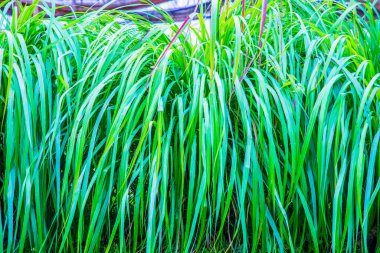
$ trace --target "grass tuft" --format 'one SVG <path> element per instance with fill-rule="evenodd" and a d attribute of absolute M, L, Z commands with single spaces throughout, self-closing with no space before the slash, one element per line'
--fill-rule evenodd
<path fill-rule="evenodd" d="M 181 26 L 169 19 L 162 23 L 152 23 L 135 14 L 116 10 L 78 13 L 55 17 L 55 9 L 40 0 L 27 7 L 10 0 L 1 3 L 0 30 L 0 193 L 0 248 L 5 252 L 210 252 L 379 252 L 380 191 L 380 73 L 379 22 L 370 4 L 350 3 L 347 7 L 331 1 L 228 1 L 212 0 L 210 10 L 201 10 L 200 14 L 191 14 Z M 10 20 L 5 15 L 13 4 L 20 12 L 13 11 Z M 207 11 L 211 13 L 210 28 L 202 16 Z M 42 12 L 34 14 L 36 7 Z"/>

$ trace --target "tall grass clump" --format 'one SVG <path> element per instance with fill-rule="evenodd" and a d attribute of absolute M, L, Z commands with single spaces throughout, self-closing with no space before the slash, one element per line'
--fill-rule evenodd
<path fill-rule="evenodd" d="M 379 252 L 380 202 L 380 91 L 380 22 L 373 6 L 352 1 L 347 6 L 327 0 L 318 2 L 298 0 L 278 1 L 228 1 L 212 0 L 210 21 L 203 19 L 203 4 L 179 26 L 169 17 L 162 23 L 152 23 L 133 13 L 114 10 L 72 14 L 55 18 L 56 7 L 37 1 L 27 7 L 14 0 L 1 3 L 0 60 L 0 252 L 330 252 Z M 5 15 L 12 7 L 13 12 L 9 20 Z"/>

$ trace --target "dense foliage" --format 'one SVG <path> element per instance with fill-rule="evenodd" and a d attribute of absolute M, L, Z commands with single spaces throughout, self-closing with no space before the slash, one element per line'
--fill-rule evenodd
<path fill-rule="evenodd" d="M 380 151 L 379 147 L 380 129 L 380 21 L 376 20 L 371 6 L 352 3 L 346 7 L 331 1 L 316 2 L 297 0 L 269 1 L 266 16 L 262 1 L 225 1 L 211 0 L 211 20 L 205 21 L 201 13 L 191 15 L 181 26 L 169 19 L 161 24 L 154 24 L 135 15 L 119 11 L 100 11 L 54 18 L 54 9 L 41 2 L 25 7 L 14 1 L 2 2 L 3 28 L 0 32 L 0 197 L 0 248 L 6 252 L 23 251 L 50 252 L 191 252 L 218 252 L 227 251 L 248 252 L 379 252 L 380 202 Z M 13 9 L 12 19 L 3 19 L 13 3 L 20 6 Z M 42 12 L 34 16 L 37 4 Z"/>

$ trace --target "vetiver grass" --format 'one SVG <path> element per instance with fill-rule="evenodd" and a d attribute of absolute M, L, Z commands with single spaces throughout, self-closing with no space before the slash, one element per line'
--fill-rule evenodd
<path fill-rule="evenodd" d="M 369 5 L 360 5 L 365 16 L 357 15 L 358 4 L 352 3 L 347 7 L 327 1 L 320 3 L 296 0 L 286 1 L 262 1 L 224 1 L 212 0 L 210 28 L 200 14 L 192 14 L 181 27 L 171 21 L 155 24 L 121 11 L 80 13 L 54 18 L 54 10 L 42 2 L 15 10 L 0 32 L 0 107 L 1 117 L 0 196 L 0 248 L 2 252 L 251 252 L 379 252 L 380 202 L 380 150 L 380 85 L 380 24 Z M 4 1 L 2 19 L 11 5 L 20 3 Z M 32 16 L 37 4 L 43 12 Z M 196 17 L 200 25 L 192 25 Z M 117 20 L 129 21 L 121 24 Z"/>

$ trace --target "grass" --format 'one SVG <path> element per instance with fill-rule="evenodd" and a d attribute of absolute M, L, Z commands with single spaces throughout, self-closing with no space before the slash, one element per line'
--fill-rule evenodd
<path fill-rule="evenodd" d="M 142 252 L 379 252 L 380 191 L 380 85 L 380 21 L 376 20 L 370 5 L 351 2 L 347 7 L 327 0 L 317 4 L 309 1 L 228 1 L 222 6 L 221 1 L 212 0 L 210 28 L 200 14 L 192 14 L 181 27 L 169 18 L 163 24 L 154 24 L 131 13 L 119 11 L 100 11 L 89 13 L 75 13 L 62 17 L 54 17 L 54 10 L 41 1 L 13 12 L 0 32 L 0 107 L 1 117 L 0 196 L 0 252 Z M 2 5 L 1 20 L 10 6 L 19 2 L 5 1 Z M 42 12 L 32 15 L 37 4 Z M 362 8 L 364 16 L 357 15 L 357 8 Z M 117 23 L 119 19 L 128 20 L 125 24 Z M 195 26 L 193 21 L 197 16 L 199 25 Z"/>

